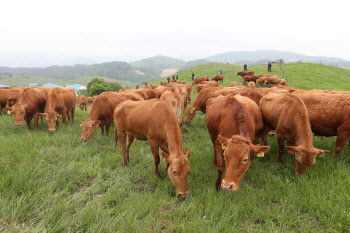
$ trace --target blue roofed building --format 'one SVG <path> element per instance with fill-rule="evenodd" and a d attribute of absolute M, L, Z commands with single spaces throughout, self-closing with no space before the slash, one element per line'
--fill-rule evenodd
<path fill-rule="evenodd" d="M 79 91 L 87 88 L 85 87 L 87 86 L 85 86 L 78 84 L 73 84 L 75 85 L 71 85 L 67 87 L 73 88 L 76 93 L 78 94 Z"/>
<path fill-rule="evenodd" d="M 56 84 L 51 83 L 47 83 L 42 85 L 44 87 L 61 87 L 61 88 L 63 87 Z"/>
<path fill-rule="evenodd" d="M 36 83 L 30 83 L 29 86 L 40 86 Z"/>
<path fill-rule="evenodd" d="M 8 87 L 10 86 L 6 85 L 0 84 L 0 87 Z"/>

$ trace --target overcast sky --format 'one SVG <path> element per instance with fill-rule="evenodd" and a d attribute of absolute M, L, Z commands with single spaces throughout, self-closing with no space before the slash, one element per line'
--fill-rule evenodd
<path fill-rule="evenodd" d="M 79 0 L 13 0 L 0 2 L 0 65 L 25 66 L 32 64 L 42 65 L 56 60 L 58 64 L 62 61 L 84 58 L 99 62 L 115 59 L 129 61 L 159 55 L 181 58 L 194 59 L 205 57 L 219 53 L 233 51 L 277 50 L 301 53 L 307 55 L 339 57 L 350 61 L 350 36 L 349 3 L 345 1 L 302 0 L 286 1 L 269 0 L 257 1 L 250 0 L 234 1 L 185 1 L 146 0 L 142 1 L 124 0 L 111 1 L 101 0 L 97 1 Z"/>

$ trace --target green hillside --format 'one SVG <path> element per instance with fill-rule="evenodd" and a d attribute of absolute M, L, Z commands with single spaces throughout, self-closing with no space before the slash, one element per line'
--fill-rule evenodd
<path fill-rule="evenodd" d="M 350 70 L 332 66 L 309 63 L 291 63 L 282 65 L 282 71 L 280 71 L 279 65 L 272 65 L 272 75 L 277 75 L 281 78 L 285 78 L 290 86 L 296 88 L 309 90 L 313 89 L 334 90 L 350 90 Z M 180 80 L 185 80 L 188 82 L 192 82 L 191 77 L 193 71 L 195 74 L 195 78 L 207 75 L 210 77 L 214 77 L 221 68 L 224 72 L 224 82 L 223 86 L 229 86 L 231 82 L 236 81 L 240 86 L 243 79 L 239 76 L 236 76 L 236 72 L 244 70 L 239 66 L 229 64 L 217 63 L 210 63 L 177 72 Z M 263 66 L 259 65 L 259 66 L 248 67 L 248 70 L 254 70 L 256 75 L 267 74 L 267 66 Z M 153 84 L 158 84 L 162 81 L 166 81 L 167 77 L 152 81 Z"/>
<path fill-rule="evenodd" d="M 131 65 L 135 67 L 146 67 L 153 66 L 157 67 L 161 69 L 172 68 L 178 68 L 182 66 L 186 63 L 185 61 L 169 57 L 158 55 L 160 56 L 156 56 L 144 59 L 129 63 Z"/>

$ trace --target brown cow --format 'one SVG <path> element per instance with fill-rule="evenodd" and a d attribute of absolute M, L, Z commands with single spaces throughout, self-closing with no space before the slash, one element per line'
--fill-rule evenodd
<path fill-rule="evenodd" d="M 196 92 L 198 93 L 202 90 L 209 87 L 219 87 L 219 86 L 218 82 L 214 81 L 210 81 L 210 82 L 214 82 L 212 83 L 200 84 L 196 85 Z"/>
<path fill-rule="evenodd" d="M 288 86 L 287 83 L 288 82 L 284 79 L 281 79 L 280 83 L 279 84 L 283 86 Z"/>
<path fill-rule="evenodd" d="M 279 84 L 281 80 L 278 76 L 274 75 L 272 76 L 267 76 L 265 82 L 265 83 L 270 85 L 273 84 Z"/>
<path fill-rule="evenodd" d="M 79 97 L 77 101 L 77 105 L 79 106 L 81 110 L 84 110 L 84 108 L 86 112 L 87 110 L 87 98 L 83 95 Z"/>
<path fill-rule="evenodd" d="M 143 89 L 121 89 L 120 88 L 119 93 L 132 92 L 137 94 L 141 96 L 144 100 L 148 100 L 149 99 L 147 94 L 146 93 L 141 90 Z M 151 90 L 149 89 L 144 89 L 147 90 Z"/>
<path fill-rule="evenodd" d="M 317 149 L 313 147 L 313 138 L 308 111 L 302 99 L 292 94 L 280 94 L 270 93 L 261 99 L 260 106 L 261 111 L 264 121 L 269 128 L 273 130 L 276 130 L 279 149 L 279 156 L 277 161 L 282 164 L 282 156 L 284 152 L 284 144 L 286 140 L 291 146 L 286 146 L 290 154 L 294 154 L 295 173 L 298 175 L 305 173 L 309 167 L 315 164 L 317 155 L 328 153 L 330 151 Z"/>
<path fill-rule="evenodd" d="M 46 104 L 46 113 L 39 113 L 38 116 L 45 116 L 48 127 L 49 132 L 53 132 L 56 130 L 55 125 L 59 126 L 59 118 L 61 118 L 60 114 L 62 114 L 63 122 L 66 126 L 67 122 L 66 118 L 68 114 L 68 119 L 72 118 L 73 123 L 74 121 L 74 116 L 76 96 L 74 90 L 68 87 L 66 88 L 54 87 L 49 90 L 47 97 Z"/>
<path fill-rule="evenodd" d="M 181 84 L 186 84 L 186 82 L 187 81 L 183 80 L 182 79 Z"/>
<path fill-rule="evenodd" d="M 91 105 L 93 101 L 93 97 L 87 97 L 87 102 L 89 106 Z"/>
<path fill-rule="evenodd" d="M 159 99 L 165 91 L 169 90 L 171 91 L 170 87 L 169 89 L 169 84 L 168 86 L 157 86 L 154 90 L 156 93 L 158 97 Z"/>
<path fill-rule="evenodd" d="M 243 97 L 238 95 L 235 97 L 231 96 L 212 98 L 207 101 L 206 113 L 206 121 L 208 130 L 210 134 L 214 150 L 214 166 L 216 161 L 217 163 L 218 177 L 215 186 L 217 190 L 220 186 L 224 189 L 230 191 L 236 191 L 239 187 L 240 181 L 250 165 L 250 152 L 255 156 L 259 154 L 269 152 L 269 147 L 267 146 L 253 145 L 255 138 L 255 134 L 263 129 L 263 124 L 261 114 L 257 105 L 246 97 Z M 226 168 L 226 170 L 224 179 L 222 181 L 222 174 Z"/>
<path fill-rule="evenodd" d="M 243 77 L 247 75 L 254 75 L 254 71 L 240 71 L 242 72 L 238 72 L 237 75 L 238 77 L 239 75 Z"/>
<path fill-rule="evenodd" d="M 168 91 L 164 92 L 160 99 L 165 100 L 171 103 L 175 110 L 180 127 L 182 127 L 183 123 L 183 119 L 184 103 L 182 96 L 179 93 L 175 92 Z"/>
<path fill-rule="evenodd" d="M 88 119 L 83 122 L 80 121 L 80 125 L 82 132 L 81 137 L 81 141 L 87 141 L 93 134 L 95 130 L 95 127 L 100 127 L 103 135 L 104 133 L 104 127 L 106 130 L 106 134 L 108 137 L 110 128 L 113 118 L 113 112 L 116 106 L 120 103 L 127 100 L 140 101 L 144 99 L 141 96 L 135 93 L 131 92 L 120 93 L 112 92 L 104 92 L 97 96 L 93 102 L 89 115 Z"/>
<path fill-rule="evenodd" d="M 192 86 L 195 85 L 196 85 L 203 81 L 210 81 L 208 76 L 206 75 L 203 76 L 198 78 L 197 78 L 192 82 Z"/>
<path fill-rule="evenodd" d="M 159 151 L 159 146 L 162 150 L 162 158 L 166 161 L 167 165 L 168 174 L 176 190 L 178 197 L 184 198 L 188 195 L 187 184 L 187 177 L 190 170 L 188 159 L 191 154 L 188 148 L 183 155 L 183 151 L 182 137 L 180 128 L 177 121 L 175 110 L 169 102 L 157 99 L 145 101 L 139 102 L 126 101 L 117 106 L 114 112 L 115 134 L 115 147 L 119 138 L 121 150 L 123 157 L 123 165 L 126 166 L 129 161 L 129 150 L 134 138 L 141 140 L 148 140 L 154 158 L 155 168 L 154 173 L 159 177 L 158 166 L 160 162 Z"/>
<path fill-rule="evenodd" d="M 21 88 L 11 87 L 1 87 L 0 90 L 0 115 L 4 114 L 3 113 L 3 108 L 7 107 L 6 108 L 6 110 L 9 111 L 11 106 L 17 102 L 17 99 Z M 12 101 L 10 101 L 11 105 L 8 105 L 9 101 L 8 100 L 9 97 L 15 99 Z"/>
<path fill-rule="evenodd" d="M 243 79 L 242 84 L 244 85 L 247 83 L 245 82 L 250 82 L 251 81 L 255 83 L 258 78 L 259 77 L 257 77 L 253 75 L 247 75 L 243 76 Z"/>
<path fill-rule="evenodd" d="M 237 82 L 235 81 L 236 82 L 231 82 L 231 85 L 229 86 L 233 87 L 238 86 Z"/>
<path fill-rule="evenodd" d="M 255 89 L 255 83 L 251 81 L 248 83 L 248 88 Z"/>
<path fill-rule="evenodd" d="M 153 99 L 158 98 L 156 91 L 152 89 L 140 89 L 140 91 L 141 91 L 147 95 L 148 99 Z"/>
<path fill-rule="evenodd" d="M 223 81 L 224 76 L 221 74 L 220 73 L 219 71 L 216 76 L 211 79 L 217 82 L 221 81 L 222 83 Z"/>
<path fill-rule="evenodd" d="M 311 128 L 315 135 L 320 136 L 337 136 L 333 156 L 335 159 L 346 143 L 350 138 L 350 95 L 346 92 L 337 94 L 335 91 L 334 94 L 322 93 L 322 91 L 306 91 L 299 90 L 292 93 L 301 98 L 305 104 L 309 114 L 310 118 Z"/>
<path fill-rule="evenodd" d="M 38 89 L 27 87 L 28 88 L 24 88 L 19 97 L 17 103 L 12 106 L 12 110 L 11 110 L 14 116 L 16 126 L 22 126 L 24 119 L 27 123 L 28 127 L 28 129 L 31 129 L 30 123 L 33 118 L 34 118 L 34 125 L 37 131 L 38 129 L 38 113 L 40 112 L 44 112 L 46 104 L 46 98 L 45 93 L 41 91 Z"/>
<path fill-rule="evenodd" d="M 188 106 L 186 105 L 190 103 L 190 100 L 187 88 L 185 85 L 186 84 L 180 84 L 175 86 L 175 92 L 180 94 L 183 100 L 184 104 L 184 108 L 185 108 Z"/>

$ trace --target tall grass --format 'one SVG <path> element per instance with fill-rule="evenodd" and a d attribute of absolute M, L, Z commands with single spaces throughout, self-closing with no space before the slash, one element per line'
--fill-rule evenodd
<path fill-rule="evenodd" d="M 183 125 L 183 147 L 191 150 L 190 164 L 191 170 L 188 180 L 189 196 L 183 200 L 176 197 L 175 190 L 165 170 L 165 163 L 161 161 L 160 168 L 161 180 L 153 176 L 154 164 L 148 142 L 134 140 L 130 153 L 130 165 L 123 168 L 120 148 L 113 154 L 114 140 L 114 132 L 108 137 L 102 135 L 99 128 L 86 144 L 79 141 L 81 132 L 78 122 L 88 118 L 88 113 L 76 108 L 76 123 L 69 122 L 67 127 L 62 126 L 54 133 L 49 133 L 45 122 L 39 123 L 39 131 L 28 131 L 26 126 L 16 127 L 12 115 L 0 116 L 0 231 L 14 232 L 25 231 L 36 232 L 41 231 L 64 232 L 155 232 L 159 231 L 172 232 L 214 231 L 218 232 L 257 231 L 286 231 L 306 232 L 313 231 L 350 232 L 350 165 L 349 148 L 345 147 L 334 161 L 329 154 L 318 158 L 316 163 L 304 176 L 298 177 L 294 174 L 293 157 L 285 152 L 283 166 L 276 164 L 278 150 L 275 136 L 267 138 L 271 149 L 264 157 L 253 160 L 249 169 L 241 181 L 240 189 L 235 192 L 216 191 L 214 185 L 217 175 L 216 168 L 212 167 L 213 151 L 211 141 L 205 125 L 205 115 L 199 112 L 192 123 Z M 334 151 L 335 137 L 321 139 L 314 136 L 314 147 Z M 224 72 L 235 72 L 241 68 L 224 64 Z M 229 76 L 224 82 L 225 86 L 232 81 Z M 214 76 L 207 70 L 202 73 Z M 193 93 L 192 100 L 197 95 Z"/>

